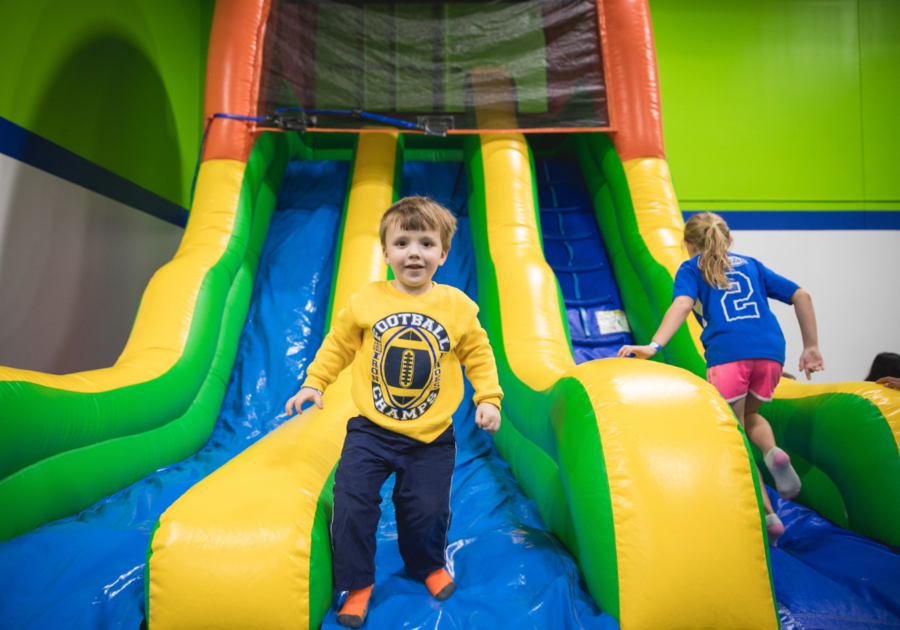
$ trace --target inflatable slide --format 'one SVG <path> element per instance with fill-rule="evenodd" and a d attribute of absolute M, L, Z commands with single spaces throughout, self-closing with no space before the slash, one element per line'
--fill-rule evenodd
<path fill-rule="evenodd" d="M 286 419 L 281 411 L 347 297 L 364 283 L 387 278 L 377 231 L 380 214 L 402 194 L 428 194 L 458 214 L 461 226 L 437 281 L 458 287 L 475 299 L 495 353 L 505 394 L 502 429 L 492 439 L 474 427 L 472 405 L 465 402 L 454 417 L 459 442 L 448 563 L 460 586 L 455 597 L 439 605 L 403 573 L 389 500 L 383 506 L 371 627 L 764 628 L 900 627 L 900 529 L 900 395 L 870 384 L 808 385 L 784 382 L 764 411 L 802 471 L 801 505 L 777 502 L 788 528 L 777 549 L 767 545 L 754 453 L 727 405 L 704 379 L 699 332 L 693 322 L 679 331 L 658 363 L 609 358 L 623 342 L 648 340 L 670 301 L 683 224 L 665 161 L 649 14 L 646 4 L 626 2 L 359 5 L 220 1 L 216 6 L 206 90 L 207 133 L 189 221 L 180 250 L 147 287 L 128 345 L 113 368 L 59 377 L 0 367 L 0 567 L 0 617 L 16 628 L 51 627 L 249 628 L 317 628 L 335 624 L 329 533 L 333 479 L 348 418 L 356 414 L 346 373 L 326 392 L 324 408 Z M 510 33 L 505 46 L 483 41 L 469 50 L 451 45 L 440 73 L 419 58 L 423 24 L 444 33 Z M 424 96 L 410 87 L 424 74 L 435 88 Z M 548 69 L 539 77 L 530 70 L 538 52 Z M 341 28 L 359 34 L 341 47 Z"/>

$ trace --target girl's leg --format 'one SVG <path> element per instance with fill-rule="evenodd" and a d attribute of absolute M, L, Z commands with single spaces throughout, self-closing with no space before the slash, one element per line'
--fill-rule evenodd
<path fill-rule="evenodd" d="M 763 402 L 757 398 L 752 394 L 748 394 L 747 398 L 744 399 L 745 403 L 744 416 L 744 426 L 748 439 L 759 448 L 764 455 L 777 445 L 773 433 L 771 426 L 766 419 L 758 413 Z"/>
<path fill-rule="evenodd" d="M 763 452 L 766 465 L 773 477 L 779 494 L 784 499 L 792 499 L 801 491 L 801 481 L 791 465 L 789 455 L 776 446 L 774 437 L 770 424 L 758 413 L 763 402 L 771 400 L 782 374 L 782 365 L 775 361 L 761 359 L 753 361 L 753 367 L 749 380 L 749 394 L 745 412 L 748 436 Z"/>
<path fill-rule="evenodd" d="M 752 439 L 745 423 L 746 406 L 748 399 L 753 397 L 749 395 L 746 397 L 731 403 L 730 404 L 739 422 L 744 429 L 749 439 L 758 446 L 761 446 Z M 757 472 L 759 479 L 764 510 L 766 515 L 774 514 L 774 510 L 768 496 L 762 476 L 757 467 Z M 755 407 L 758 411 L 759 406 Z M 771 428 L 768 430 L 771 432 Z"/>
<path fill-rule="evenodd" d="M 798 475 L 791 465 L 789 456 L 781 449 L 777 447 L 771 426 L 766 419 L 758 413 L 763 401 L 750 394 L 746 399 L 745 416 L 745 430 L 749 439 L 763 452 L 765 462 L 776 483 L 776 488 L 780 496 L 784 499 L 792 499 L 799 493 L 802 485 Z"/>
<path fill-rule="evenodd" d="M 759 405 L 754 402 L 759 400 L 751 393 L 750 382 L 754 366 L 753 361 L 740 361 L 708 369 L 708 379 L 729 402 L 740 424 L 751 441 L 758 446 L 765 448 L 769 439 L 774 446 L 771 428 L 758 414 Z M 774 510 L 768 495 L 761 473 L 754 463 L 760 483 L 761 497 L 765 513 L 766 529 L 769 542 L 774 543 L 784 532 L 784 527 Z"/>

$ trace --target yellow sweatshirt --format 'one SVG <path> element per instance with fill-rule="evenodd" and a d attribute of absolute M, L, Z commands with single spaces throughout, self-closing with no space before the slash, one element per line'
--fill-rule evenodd
<path fill-rule="evenodd" d="M 378 425 L 426 443 L 433 441 L 450 426 L 453 414 L 462 400 L 464 387 L 460 364 L 465 366 L 467 376 L 475 389 L 474 403 L 489 402 L 499 407 L 503 395 L 499 385 L 494 357 L 488 339 L 477 318 L 478 306 L 458 289 L 435 283 L 428 293 L 415 297 L 395 289 L 389 280 L 368 283 L 351 296 L 309 367 L 304 386 L 324 391 L 352 361 L 352 398 L 361 414 Z"/>

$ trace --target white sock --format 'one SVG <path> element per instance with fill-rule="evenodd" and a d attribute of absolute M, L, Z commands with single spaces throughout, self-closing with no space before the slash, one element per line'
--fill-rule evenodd
<path fill-rule="evenodd" d="M 795 497 L 799 494 L 802 485 L 798 475 L 789 461 L 786 465 L 780 466 L 774 466 L 774 460 L 777 454 L 783 452 L 779 447 L 775 446 L 768 451 L 764 456 L 764 460 L 768 469 L 775 480 L 777 490 L 780 497 L 787 500 Z"/>
<path fill-rule="evenodd" d="M 785 529 L 777 514 L 774 513 L 766 515 L 766 531 L 769 544 L 773 545 L 777 545 L 777 541 L 784 533 Z"/>

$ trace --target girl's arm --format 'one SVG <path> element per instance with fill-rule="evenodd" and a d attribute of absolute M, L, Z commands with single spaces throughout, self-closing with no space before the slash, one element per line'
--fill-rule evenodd
<path fill-rule="evenodd" d="M 791 303 L 795 308 L 796 315 L 800 326 L 804 349 L 799 360 L 799 369 L 806 373 L 807 379 L 811 380 L 811 373 L 824 370 L 824 362 L 818 346 L 816 318 L 811 298 L 808 292 L 802 289 L 798 289 L 791 298 Z"/>
<path fill-rule="evenodd" d="M 696 300 L 684 295 L 675 298 L 672 304 L 668 309 L 657 331 L 652 337 L 652 341 L 657 343 L 661 348 L 668 342 L 686 320 L 694 306 Z M 658 351 L 651 345 L 641 346 L 627 345 L 619 349 L 618 357 L 626 357 L 633 354 L 639 358 L 645 359 L 651 357 Z"/>

